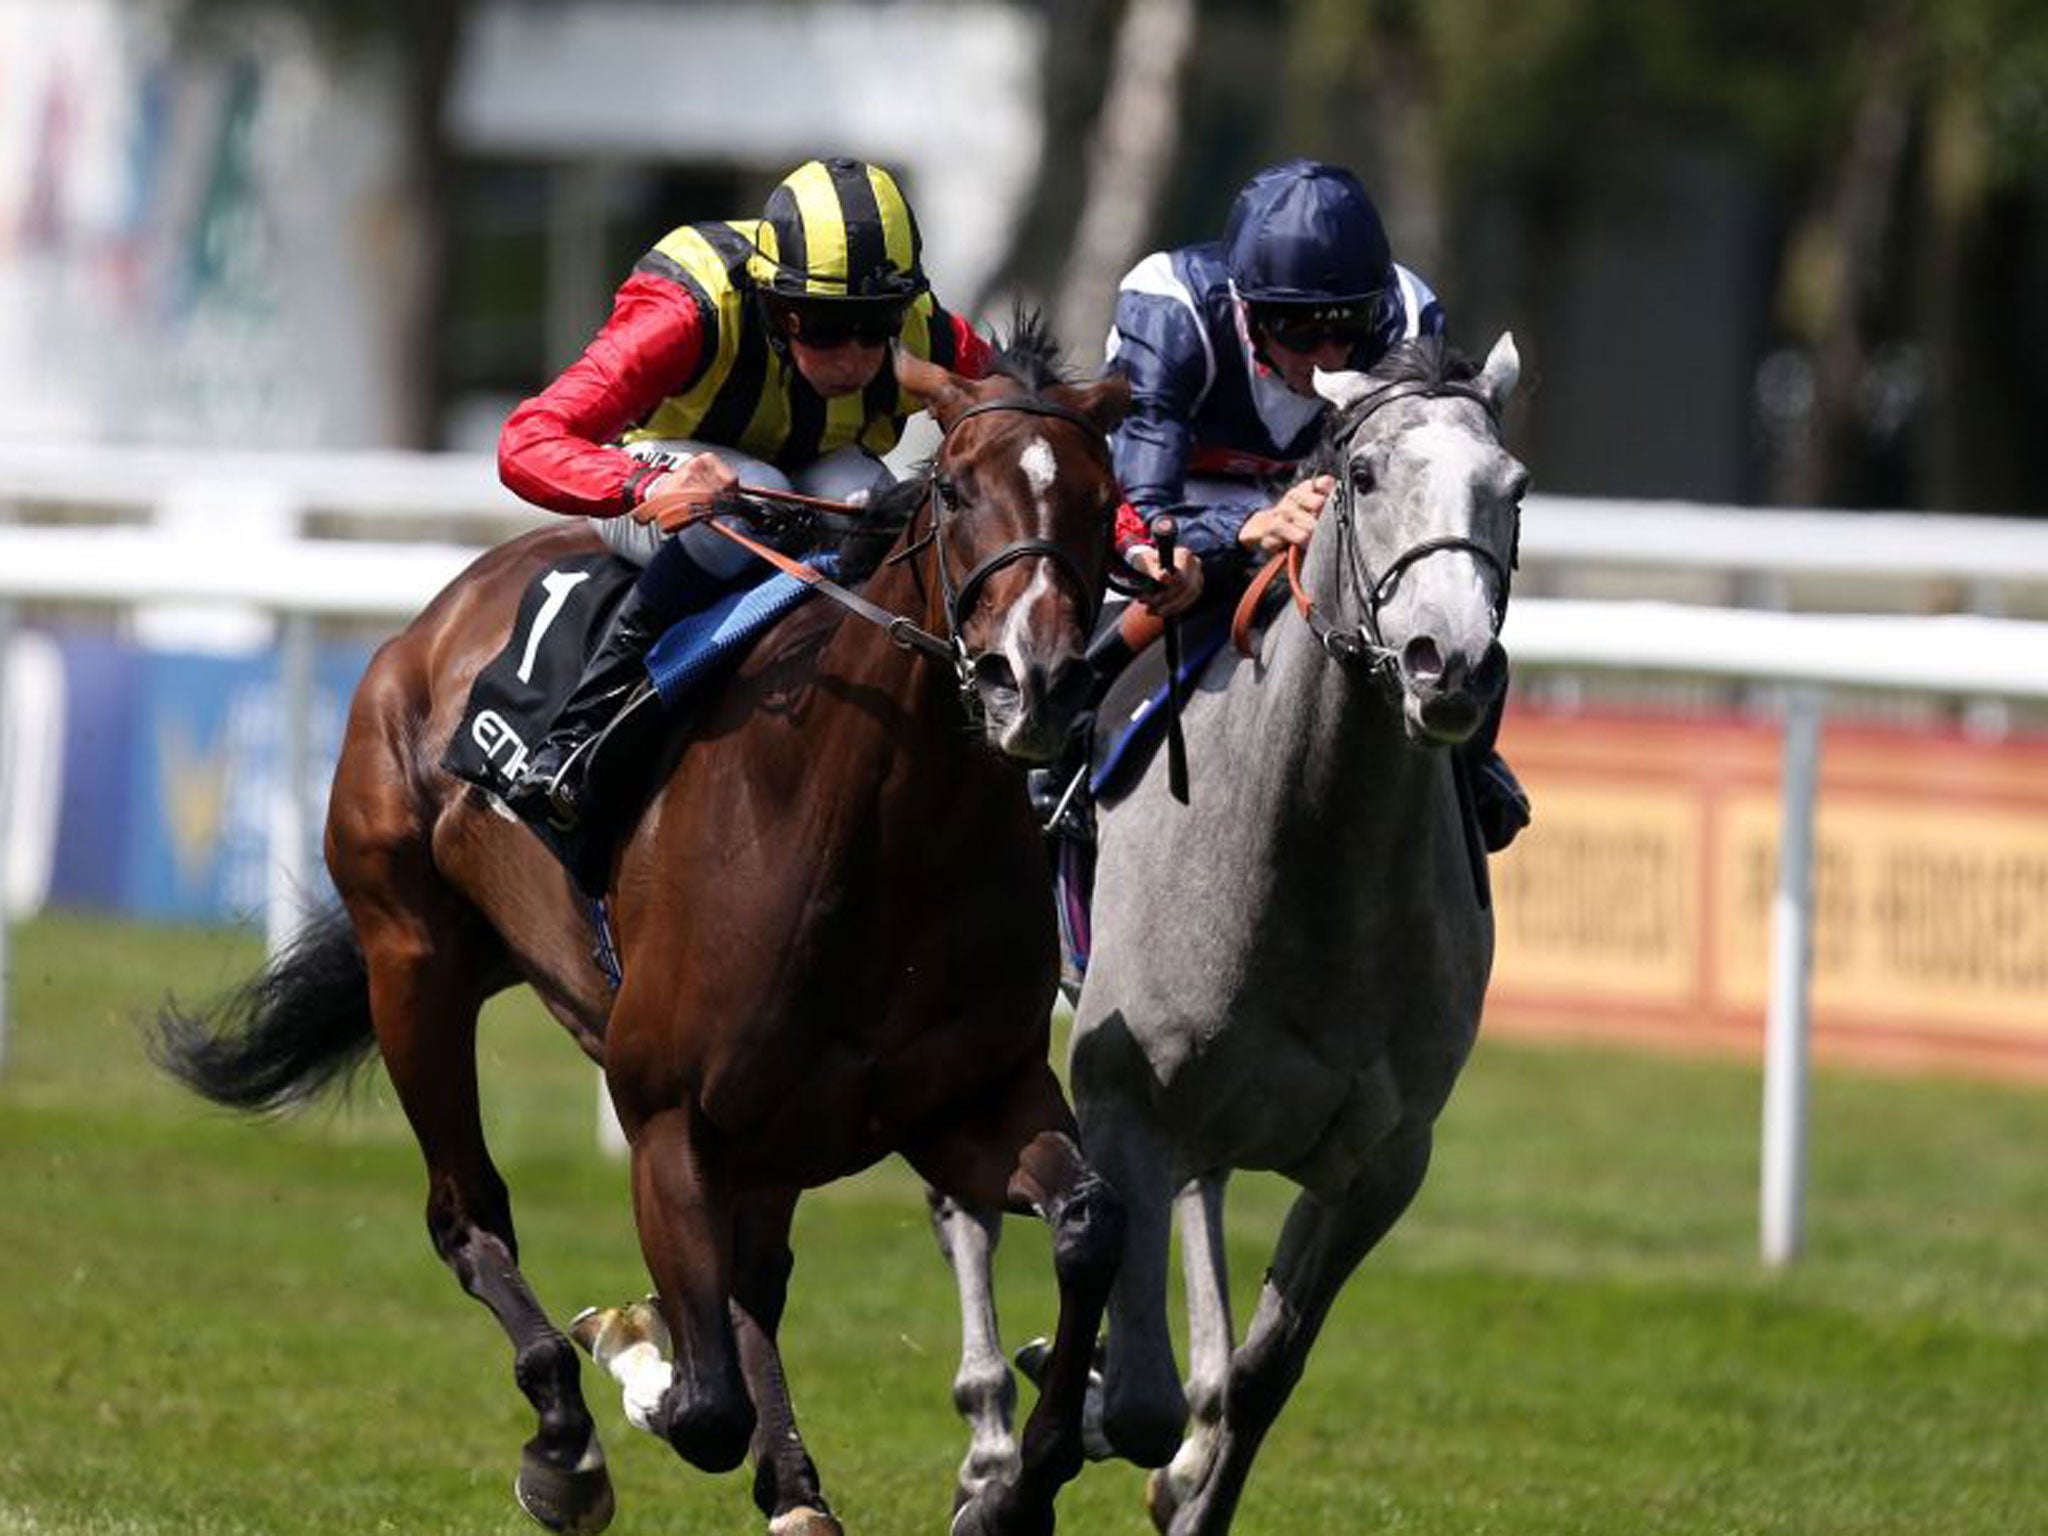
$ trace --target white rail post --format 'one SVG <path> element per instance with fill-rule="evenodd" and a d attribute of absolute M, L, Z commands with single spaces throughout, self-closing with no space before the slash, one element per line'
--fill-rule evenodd
<path fill-rule="evenodd" d="M 312 819 L 308 806 L 311 748 L 312 695 L 314 670 L 314 623 L 309 615 L 294 612 L 284 618 L 279 663 L 279 758 L 270 814 L 266 920 L 266 941 L 269 954 L 274 957 L 293 939 L 305 917 L 310 884 L 309 847 Z"/>
<path fill-rule="evenodd" d="M 1791 1263 L 1802 1247 L 1809 1066 L 1809 1001 L 1812 947 L 1814 825 L 1817 796 L 1822 704 L 1819 690 L 1808 685 L 1786 690 L 1781 825 L 1771 924 L 1771 966 L 1766 1031 L 1761 1204 L 1761 1250 L 1765 1264 L 1776 1269 Z"/>
<path fill-rule="evenodd" d="M 9 846 L 9 805 L 15 788 L 8 773 L 0 771 L 0 1073 L 4 1073 L 7 1063 L 10 1029 L 9 999 L 10 991 L 9 941 L 11 936 L 11 912 L 6 875 L 5 851 Z M 14 629 L 13 604 L 0 597 L 0 770 L 4 770 L 8 731 L 7 682 Z"/>

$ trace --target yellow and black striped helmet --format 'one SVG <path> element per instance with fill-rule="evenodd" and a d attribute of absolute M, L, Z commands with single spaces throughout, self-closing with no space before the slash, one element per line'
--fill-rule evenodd
<path fill-rule="evenodd" d="M 765 291 L 782 298 L 805 301 L 857 300 L 904 303 L 928 287 L 921 265 L 921 241 L 914 214 L 888 171 L 853 159 L 811 160 L 790 173 L 771 193 L 754 241 L 758 252 L 749 262 L 750 273 Z"/>

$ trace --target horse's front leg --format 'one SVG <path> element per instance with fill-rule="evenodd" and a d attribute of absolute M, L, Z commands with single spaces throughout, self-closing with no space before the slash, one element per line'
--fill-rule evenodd
<path fill-rule="evenodd" d="M 801 1438 L 789 1396 L 777 1339 L 794 1261 L 788 1238 L 799 1191 L 790 1188 L 745 1196 L 738 1203 L 735 1225 L 735 1280 L 731 1311 L 743 1374 L 758 1417 L 751 1447 L 755 1465 L 754 1497 L 763 1514 L 769 1517 L 769 1536 L 842 1536 L 842 1529 L 826 1503 L 816 1468 Z"/>
<path fill-rule="evenodd" d="M 1019 1452 L 1012 1428 L 1017 1386 L 1002 1350 L 994 1300 L 992 1262 L 1002 1232 L 1000 1211 L 970 1208 L 932 1188 L 926 1189 L 930 1214 L 940 1251 L 955 1275 L 962 1326 L 962 1355 L 953 1383 L 954 1405 L 970 1426 L 970 1447 L 960 1467 L 954 1509 L 971 1502 L 987 1484 L 1015 1482 L 1020 1469 Z"/>
<path fill-rule="evenodd" d="M 629 1126 L 635 1211 L 645 1261 L 658 1291 L 660 1312 L 675 1349 L 670 1379 L 646 1424 L 690 1463 L 704 1471 L 723 1472 L 738 1466 L 747 1453 L 757 1419 L 743 1380 L 729 1308 L 733 1285 L 734 1205 L 732 1194 L 689 1108 L 667 1109 Z"/>
<path fill-rule="evenodd" d="M 1179 1505 L 1167 1528 L 1171 1536 L 1220 1536 L 1228 1530 L 1258 1448 L 1302 1375 L 1311 1347 L 1345 1281 L 1409 1206 L 1427 1171 L 1432 1137 L 1428 1126 L 1401 1129 L 1373 1154 L 1371 1162 L 1338 1202 L 1329 1204 L 1304 1193 L 1291 1206 L 1245 1342 L 1232 1356 L 1223 1414 L 1207 1479 Z"/>
<path fill-rule="evenodd" d="M 1212 1174 L 1190 1182 L 1176 1198 L 1174 1208 L 1180 1233 L 1189 1327 L 1188 1422 L 1184 1440 L 1168 1465 L 1153 1472 L 1147 1483 L 1146 1500 L 1154 1525 L 1165 1532 L 1180 1504 L 1201 1484 L 1214 1460 L 1223 1417 L 1234 1342 L 1223 1231 L 1223 1203 L 1228 1174 Z"/>
<path fill-rule="evenodd" d="M 1061 1305 L 1037 1404 L 1025 1425 L 1015 1481 L 987 1484 L 955 1514 L 954 1536 L 1040 1536 L 1054 1527 L 1054 1495 L 1083 1465 L 1082 1419 L 1094 1348 L 1122 1241 L 1122 1202 L 1081 1156 L 1072 1118 L 1051 1069 L 1039 1060 L 1023 1069 L 1005 1092 L 988 1104 L 981 1125 L 959 1124 L 907 1152 L 914 1166 L 934 1187 L 968 1205 L 1035 1213 L 1049 1223 Z"/>
<path fill-rule="evenodd" d="M 1157 1123 L 1138 1102 L 1144 1069 L 1122 1028 L 1104 1026 L 1077 1034 L 1073 1054 L 1073 1078 L 1085 1145 L 1096 1168 L 1120 1195 L 1127 1213 L 1122 1255 L 1109 1305 L 1109 1331 L 1102 1373 L 1102 1431 L 1115 1454 L 1147 1468 L 1166 1465 L 1182 1442 L 1189 1408 L 1177 1370 L 1167 1314 L 1167 1267 L 1176 1182 L 1173 1149 Z"/>

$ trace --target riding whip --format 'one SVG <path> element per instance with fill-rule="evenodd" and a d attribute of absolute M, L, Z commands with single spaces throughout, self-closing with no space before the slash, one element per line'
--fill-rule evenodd
<path fill-rule="evenodd" d="M 1170 616 L 1164 619 L 1164 641 L 1167 670 L 1166 715 L 1169 789 L 1175 799 L 1184 806 L 1190 801 L 1186 746 L 1180 717 L 1182 651 L 1179 618 Z M 1171 516 L 1162 516 L 1151 523 L 1150 532 L 1163 578 L 1172 572 L 1177 540 L 1177 524 Z"/>

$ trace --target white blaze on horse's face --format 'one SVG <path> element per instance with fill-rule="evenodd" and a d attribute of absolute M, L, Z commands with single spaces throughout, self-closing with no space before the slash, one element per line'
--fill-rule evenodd
<path fill-rule="evenodd" d="M 1084 700 L 1090 675 L 1082 658 L 1085 618 L 1077 609 L 1075 583 L 1055 560 L 1036 553 L 1010 565 L 990 582 L 990 595 L 1000 594 L 1000 622 L 993 635 L 987 635 L 971 666 L 989 743 L 1012 760 L 1034 764 L 1049 762 L 1061 751 L 1074 714 Z M 1051 439 L 1033 431 L 1022 445 L 984 456 L 981 483 L 985 506 L 1008 512 L 1013 540 L 1061 543 L 1061 521 L 1073 515 L 1058 498 L 1061 466 Z"/>
<path fill-rule="evenodd" d="M 1519 361 L 1510 335 L 1502 335 L 1473 384 L 1493 405 L 1493 417 L 1479 402 L 1458 394 L 1392 399 L 1360 421 L 1349 446 L 1343 488 L 1360 567 L 1345 579 L 1346 625 L 1362 623 L 1370 605 L 1360 588 L 1382 583 L 1371 619 L 1400 684 L 1405 715 L 1414 737 L 1448 743 L 1462 740 L 1478 727 L 1505 675 L 1495 636 L 1503 599 L 1502 580 L 1512 561 L 1516 511 L 1528 475 L 1500 443 L 1494 419 L 1518 378 Z M 1317 374 L 1317 391 L 1340 410 L 1385 386 L 1385 381 L 1357 373 Z M 1472 544 L 1489 553 L 1491 562 L 1469 548 Z"/>
<path fill-rule="evenodd" d="M 1043 436 L 1034 436 L 1020 455 L 1019 466 L 1034 495 L 1035 508 L 1042 524 L 1046 515 L 1045 497 L 1057 479 L 1057 464 L 1051 446 Z"/>
<path fill-rule="evenodd" d="M 1044 642 L 1034 637 L 1043 633 L 1046 627 L 1039 614 L 1040 605 L 1057 601 L 1059 587 L 1050 567 L 1040 562 L 1026 591 L 1010 606 L 997 647 L 1008 660 L 1013 678 L 1031 677 Z M 1031 493 L 1035 526 L 1042 531 L 1048 526 L 1047 495 L 1057 481 L 1058 467 L 1052 448 L 1043 435 L 1034 435 L 1020 454 L 1018 466 Z M 1032 724 L 1021 710 L 1001 723 L 997 746 L 1006 753 L 1030 755 L 1024 738 Z"/>

